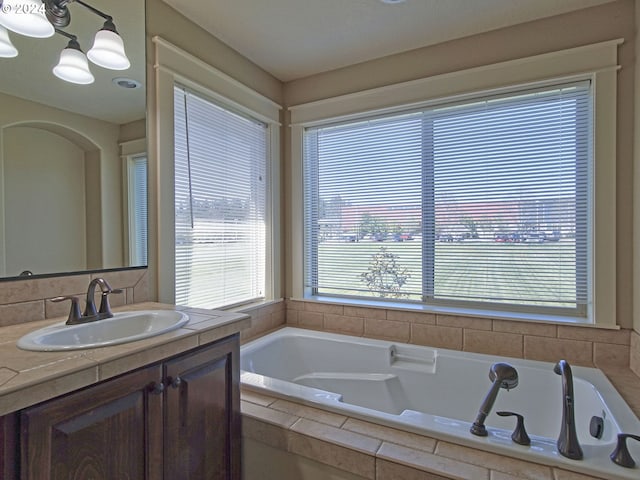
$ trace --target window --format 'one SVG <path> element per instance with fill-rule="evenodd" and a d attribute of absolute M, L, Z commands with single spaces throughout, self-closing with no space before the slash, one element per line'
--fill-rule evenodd
<path fill-rule="evenodd" d="M 305 287 L 315 295 L 362 297 L 439 305 L 541 312 L 586 317 L 590 302 L 592 207 L 593 200 L 592 89 L 589 80 L 483 97 L 384 115 L 306 127 L 303 138 L 305 242 Z"/>
<path fill-rule="evenodd" d="M 148 211 L 147 208 L 147 180 L 148 176 L 147 171 L 147 159 L 146 154 L 130 156 L 128 160 L 129 204 L 129 245 L 130 265 L 135 266 L 142 266 L 147 265 L 148 227 L 147 218 Z"/>
<path fill-rule="evenodd" d="M 266 124 L 242 114 L 237 113 L 176 84 L 174 91 L 175 165 L 175 300 L 177 304 L 208 308 L 217 308 L 256 300 L 265 296 L 266 229 L 265 225 L 267 162 L 269 154 L 269 130 Z"/>

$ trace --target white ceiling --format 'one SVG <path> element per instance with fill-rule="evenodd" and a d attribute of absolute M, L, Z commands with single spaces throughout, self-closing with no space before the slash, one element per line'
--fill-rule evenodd
<path fill-rule="evenodd" d="M 57 34 L 52 37 L 43 39 L 27 37 L 10 32 L 10 39 L 20 53 L 17 58 L 0 58 L 0 92 L 5 93 L 76 113 L 118 124 L 126 123 L 144 118 L 146 113 L 145 72 L 145 12 L 143 0 L 87 0 L 87 3 L 113 17 L 116 26 L 124 42 L 127 55 L 133 65 L 126 71 L 116 71 L 105 69 L 88 63 L 96 81 L 90 85 L 75 85 L 59 79 L 53 75 L 52 69 L 58 62 L 60 53 L 69 40 Z M 103 25 L 104 19 L 90 12 L 81 5 L 70 3 L 68 7 L 71 13 L 71 24 L 63 30 L 76 35 L 81 47 L 85 53 L 91 48 L 95 34 Z M 127 77 L 142 83 L 143 88 L 130 90 L 114 85 L 111 80 L 116 77 Z"/>
<path fill-rule="evenodd" d="M 282 81 L 287 81 L 388 55 L 566 12 L 609 2 L 613 0 L 409 0 L 395 5 L 385 4 L 378 0 L 163 0 L 185 16 Z"/>

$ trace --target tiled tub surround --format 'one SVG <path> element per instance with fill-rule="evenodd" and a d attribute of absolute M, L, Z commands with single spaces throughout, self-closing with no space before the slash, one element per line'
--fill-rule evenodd
<path fill-rule="evenodd" d="M 435 480 L 454 479 L 477 480 L 593 480 L 597 477 L 481 451 L 452 443 L 406 432 L 318 409 L 281 399 L 243 390 L 242 395 L 243 434 L 245 479 L 275 480 L 282 478 L 313 480 L 356 480 L 360 479 L 383 480 Z"/>
<path fill-rule="evenodd" d="M 229 313 L 146 302 L 113 309 L 116 311 L 129 310 L 176 309 L 184 311 L 191 317 L 189 323 L 178 330 L 143 340 L 109 347 L 65 352 L 35 352 L 19 350 L 15 342 L 24 334 L 59 321 L 64 321 L 64 317 L 8 326 L 0 328 L 0 415 L 4 415 L 55 397 L 119 375 L 236 333 L 250 326 L 250 316 L 238 313 Z"/>
<path fill-rule="evenodd" d="M 631 330 L 608 330 L 583 326 L 565 325 L 434 314 L 381 308 L 355 307 L 344 305 L 310 301 L 287 300 L 286 321 L 288 325 L 325 331 L 456 350 L 553 362 L 563 358 L 575 365 L 594 366 L 604 369 L 630 368 L 630 355 Z M 640 372 L 640 336 L 634 334 L 636 362 L 638 366 L 635 372 Z"/>
<path fill-rule="evenodd" d="M 357 307 L 308 301 L 286 300 L 286 321 L 288 325 L 304 328 L 446 348 L 546 361 L 565 358 L 574 365 L 596 366 L 602 370 L 637 416 L 640 416 L 640 334 L 627 330 L 604 330 L 578 326 L 567 326 L 530 322 L 429 314 L 392 309 Z M 331 435 L 311 435 L 303 439 L 306 449 L 296 445 L 302 437 L 289 429 L 304 415 L 281 417 L 283 400 L 243 391 L 243 431 L 246 438 L 270 450 L 269 454 L 295 458 L 295 470 L 306 462 L 317 463 L 323 468 L 338 469 L 341 474 L 332 478 L 418 479 L 463 478 L 477 478 L 472 475 L 453 474 L 449 468 L 451 457 L 447 452 L 457 452 L 454 458 L 482 468 L 479 479 L 582 480 L 596 478 L 569 471 L 514 459 L 442 442 L 443 448 L 436 448 L 437 440 L 369 424 L 370 435 L 379 441 L 380 446 L 390 443 L 399 445 L 397 450 L 405 453 L 396 459 L 385 459 L 384 450 L 364 453 L 333 429 Z M 372 466 L 370 474 L 351 477 L 343 461 L 344 455 L 354 459 L 351 463 L 359 464 L 365 457 Z M 398 434 L 432 444 L 433 448 L 420 448 L 387 439 L 383 432 Z M 309 418 L 320 423 L 328 423 L 320 419 L 331 413 L 294 404 L 296 409 L 304 408 Z M 350 431 L 352 423 L 345 420 L 340 429 Z M 250 403 L 271 407 L 267 409 L 253 407 Z M 473 341 L 477 337 L 486 341 L 480 344 Z M 424 456 L 423 451 L 436 454 Z"/>
<path fill-rule="evenodd" d="M 619 478 L 637 478 L 638 470 L 628 470 L 612 464 L 608 457 L 616 443 L 615 431 L 640 431 L 639 422 L 619 398 L 601 373 L 596 370 L 574 366 L 574 384 L 576 399 L 576 422 L 585 457 L 580 463 L 558 456 L 555 444 L 561 422 L 560 379 L 551 371 L 554 365 L 515 359 L 507 360 L 515 366 L 521 377 L 520 385 L 512 392 L 499 394 L 493 410 L 511 410 L 524 414 L 532 440 L 532 447 L 522 447 L 513 443 L 509 437 L 515 421 L 491 415 L 486 424 L 494 429 L 487 438 L 479 439 L 467 431 L 490 384 L 487 375 L 491 363 L 498 360 L 490 356 L 405 345 L 395 342 L 372 340 L 290 328 L 281 330 L 242 347 L 241 363 L 243 387 L 257 389 L 268 394 L 310 403 L 343 415 L 383 424 L 523 459 L 527 461 L 556 465 L 560 468 Z M 592 439 L 588 432 L 589 419 L 595 414 L 605 416 L 605 436 L 599 440 Z M 343 402 L 331 395 L 308 387 L 344 394 Z M 630 444 L 633 455 L 640 456 L 640 449 Z M 597 392 L 586 382 L 591 382 L 597 387 Z M 280 359 L 287 360 L 280 367 Z"/>

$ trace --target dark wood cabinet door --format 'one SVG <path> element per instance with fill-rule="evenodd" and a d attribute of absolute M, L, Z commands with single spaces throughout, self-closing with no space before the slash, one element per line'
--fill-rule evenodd
<path fill-rule="evenodd" d="M 162 480 L 162 419 L 163 397 L 162 388 L 157 388 L 162 379 L 162 366 L 152 366 L 45 403 L 25 410 L 21 413 L 21 479 L 26 480 Z"/>
<path fill-rule="evenodd" d="M 17 414 L 13 413 L 0 417 L 0 479 L 5 480 L 17 480 L 17 464 L 19 456 L 18 440 L 19 436 L 17 430 Z"/>
<path fill-rule="evenodd" d="M 173 480 L 238 480 L 240 476 L 240 436 L 238 334 L 227 339 L 165 363 L 165 373 L 167 381 L 165 440 L 165 478 Z"/>

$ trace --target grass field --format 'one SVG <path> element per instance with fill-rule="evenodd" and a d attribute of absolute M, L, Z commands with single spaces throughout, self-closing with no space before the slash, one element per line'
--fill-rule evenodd
<path fill-rule="evenodd" d="M 258 269 L 256 258 L 250 254 L 253 246 L 248 242 L 218 242 L 189 245 L 176 245 L 176 259 L 183 267 L 180 272 L 176 272 L 176 303 L 205 308 L 213 308 L 245 301 L 259 295 L 254 289 L 259 284 L 264 282 L 264 276 Z M 255 279 L 255 282 L 247 281 L 247 279 Z"/>
<path fill-rule="evenodd" d="M 570 240 L 540 243 L 501 243 L 485 240 L 466 240 L 462 242 L 443 243 L 438 241 L 435 245 L 435 260 L 433 264 L 434 292 L 436 298 L 451 298 L 486 301 L 558 306 L 575 306 L 576 271 L 575 243 Z M 361 281 L 361 274 L 368 270 L 372 256 L 383 247 L 397 256 L 398 265 L 408 270 L 410 277 L 402 292 L 406 294 L 403 298 L 420 300 L 422 291 L 422 268 L 421 241 L 404 242 L 324 242 L 320 244 L 318 254 L 320 294 L 371 295 L 365 282 Z M 535 298 L 531 292 L 537 292 Z"/>

